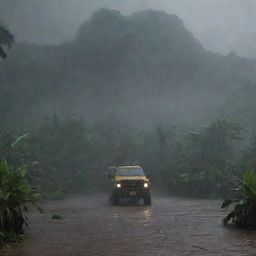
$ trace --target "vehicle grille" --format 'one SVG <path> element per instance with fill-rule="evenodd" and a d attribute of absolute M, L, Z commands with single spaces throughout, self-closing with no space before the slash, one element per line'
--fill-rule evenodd
<path fill-rule="evenodd" d="M 127 191 L 139 191 L 143 190 L 143 187 L 144 181 L 140 180 L 124 180 L 126 181 L 121 181 L 122 187 Z"/>

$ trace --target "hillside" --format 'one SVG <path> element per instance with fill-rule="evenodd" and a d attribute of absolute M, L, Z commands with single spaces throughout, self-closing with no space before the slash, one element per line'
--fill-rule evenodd
<path fill-rule="evenodd" d="M 57 112 L 67 115 L 83 116 L 89 121 L 100 120 L 113 116 L 137 125 L 143 125 L 166 122 L 179 122 L 191 124 L 198 122 L 204 123 L 212 120 L 222 114 L 221 107 L 232 94 L 236 90 L 246 81 L 255 81 L 255 60 L 241 58 L 233 54 L 225 56 L 206 51 L 186 28 L 177 16 L 158 11 L 147 10 L 124 17 L 118 11 L 106 9 L 98 11 L 88 20 L 81 25 L 74 40 L 61 45 L 36 45 L 25 43 L 17 43 L 10 53 L 8 60 L 0 63 L 1 117 L 9 121 L 34 122 L 53 112 Z"/>

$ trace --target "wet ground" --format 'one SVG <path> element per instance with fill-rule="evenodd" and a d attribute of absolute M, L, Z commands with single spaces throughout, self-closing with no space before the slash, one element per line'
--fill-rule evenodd
<path fill-rule="evenodd" d="M 126 202 L 122 202 L 121 206 L 111 206 L 105 195 L 87 197 L 76 197 L 59 201 L 54 201 L 43 204 L 44 214 L 34 212 L 30 214 L 30 225 L 26 232 L 26 238 L 23 243 L 0 253 L 1 256 L 96 256 L 117 256 L 176 255 L 190 256 L 195 255 L 240 255 L 256 255 L 256 231 L 245 231 L 224 227 L 220 220 L 227 214 L 220 209 L 220 201 L 210 200 L 195 200 L 161 197 L 153 198 L 153 203 L 151 207 L 145 207 L 140 203 L 136 205 Z M 64 218 L 60 220 L 51 219 L 52 214 L 61 214 Z"/>

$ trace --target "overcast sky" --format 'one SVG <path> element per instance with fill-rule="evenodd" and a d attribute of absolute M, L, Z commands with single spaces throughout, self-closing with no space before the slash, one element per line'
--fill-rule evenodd
<path fill-rule="evenodd" d="M 106 7 L 120 10 L 122 14 L 127 15 L 133 12 L 144 9 L 150 9 L 163 10 L 170 14 L 177 14 L 183 21 L 185 25 L 203 45 L 207 49 L 225 54 L 235 50 L 239 55 L 256 56 L 256 48 L 255 44 L 256 36 L 256 0 L 0 0 L 0 19 L 6 23 L 13 32 L 19 41 L 26 41 L 40 43 L 58 43 L 73 39 L 79 26 L 82 22 L 90 17 L 93 12 L 102 7 Z"/>

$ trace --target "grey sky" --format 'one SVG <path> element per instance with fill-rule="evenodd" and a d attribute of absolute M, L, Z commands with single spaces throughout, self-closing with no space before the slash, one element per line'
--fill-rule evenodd
<path fill-rule="evenodd" d="M 233 50 L 241 55 L 256 56 L 256 49 L 255 45 L 256 35 L 256 0 L 0 0 L 0 17 L 10 28 L 14 33 L 19 41 L 25 41 L 47 43 L 57 43 L 74 38 L 76 32 L 80 24 L 99 8 L 106 7 L 120 10 L 124 14 L 126 15 L 138 10 L 149 9 L 163 10 L 171 14 L 176 14 L 183 20 L 185 25 L 203 45 L 207 49 L 226 54 Z"/>

